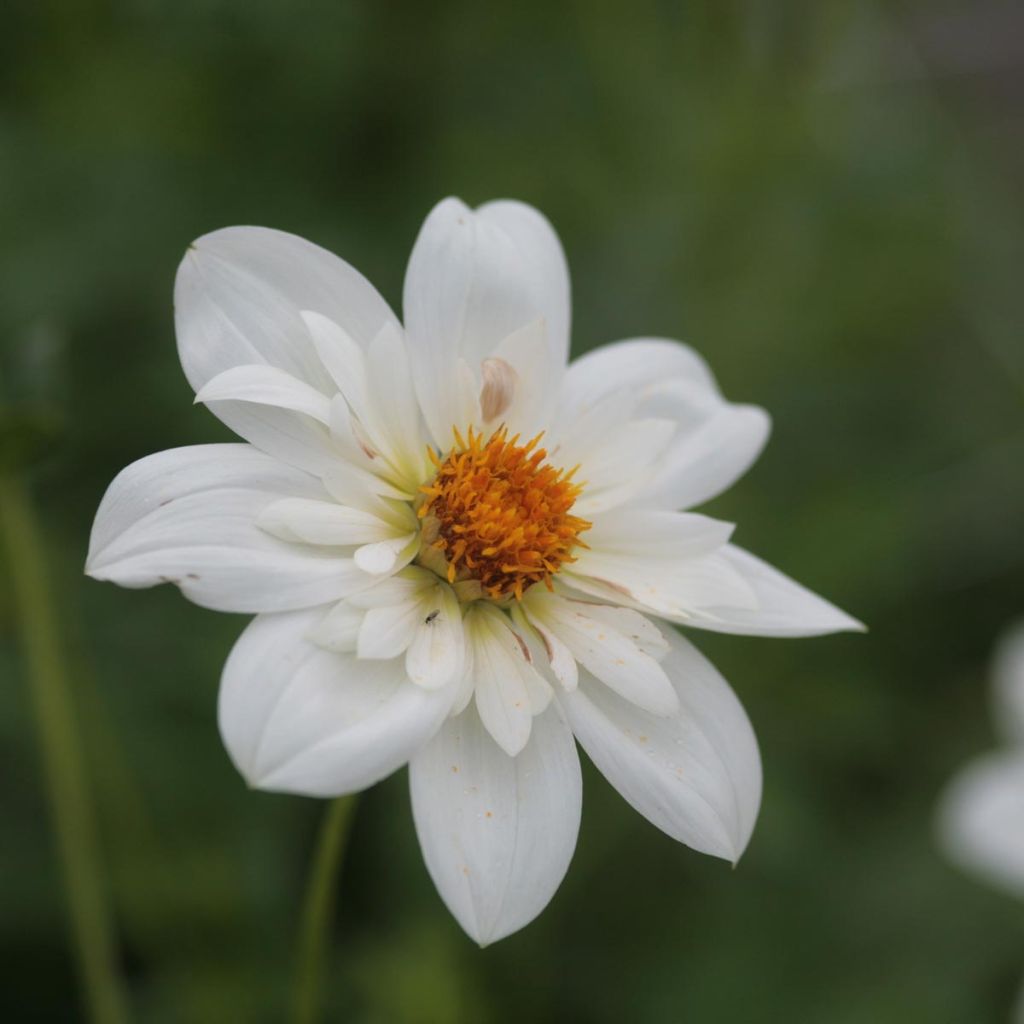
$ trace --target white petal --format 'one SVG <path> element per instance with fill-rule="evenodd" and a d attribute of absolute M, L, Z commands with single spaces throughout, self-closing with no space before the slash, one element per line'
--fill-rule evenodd
<path fill-rule="evenodd" d="M 660 661 L 669 650 L 669 646 L 662 632 L 645 616 L 631 609 L 585 601 L 585 614 L 590 618 L 607 624 L 632 640 L 639 649 Z"/>
<path fill-rule="evenodd" d="M 994 718 L 998 729 L 1011 742 L 1024 744 L 1024 625 L 1018 625 L 1001 640 L 996 654 L 993 674 Z"/>
<path fill-rule="evenodd" d="M 638 402 L 655 401 L 669 382 L 680 380 L 693 384 L 695 390 L 714 397 L 718 392 L 713 375 L 701 356 L 684 343 L 658 338 L 641 338 L 606 344 L 587 353 L 571 363 L 563 382 L 563 402 L 572 415 L 576 415 L 593 406 L 610 393 L 621 389 L 633 394 Z"/>
<path fill-rule="evenodd" d="M 414 491 L 422 481 L 427 461 L 425 439 L 420 428 L 419 412 L 413 387 L 405 342 L 398 328 L 388 323 L 372 341 L 366 352 L 335 323 L 315 312 L 303 312 L 303 317 L 321 359 L 357 421 L 350 428 L 365 437 L 367 447 L 387 460 L 391 467 Z M 332 423 L 337 433 L 342 424 L 337 415 Z"/>
<path fill-rule="evenodd" d="M 256 612 L 306 607 L 334 601 L 372 582 L 350 559 L 277 540 L 256 525 L 262 510 L 284 497 L 317 498 L 326 496 L 318 481 L 245 445 L 212 445 L 177 449 L 149 456 L 124 469 L 112 482 L 97 512 L 86 569 L 91 576 L 129 587 L 145 587 L 173 581 L 187 597 L 201 605 L 220 610 Z"/>
<path fill-rule="evenodd" d="M 481 413 L 485 425 L 492 429 L 503 423 L 507 426 L 511 434 L 521 433 L 528 438 L 549 427 L 556 394 L 551 386 L 550 365 L 550 347 L 547 340 L 547 327 L 544 321 L 536 321 L 506 337 L 482 364 L 484 387 L 481 393 Z M 507 389 L 507 401 L 496 404 L 494 410 L 488 410 L 483 399 L 487 392 L 488 382 L 488 368 L 502 370 L 497 380 Z"/>
<path fill-rule="evenodd" d="M 325 427 L 330 426 L 330 401 L 323 393 L 280 369 L 265 365 L 257 364 L 232 367 L 213 378 L 197 392 L 195 402 L 211 405 L 225 401 L 233 401 L 277 408 L 300 413 L 317 421 Z"/>
<path fill-rule="evenodd" d="M 365 345 L 360 345 L 337 323 L 321 313 L 311 310 L 301 310 L 300 316 L 307 329 L 317 355 L 338 393 L 342 394 L 357 416 L 365 417 L 371 401 L 370 389 L 366 364 Z"/>
<path fill-rule="evenodd" d="M 502 614 L 485 602 L 479 602 L 466 614 L 465 627 L 472 655 L 472 665 L 477 709 L 485 726 L 498 744 L 511 756 L 515 756 L 525 746 L 530 734 L 532 715 L 531 687 L 546 685 L 529 663 L 525 646 L 513 631 Z"/>
<path fill-rule="evenodd" d="M 396 532 L 395 527 L 371 513 L 337 504 L 333 502 L 290 498 L 275 502 L 264 509 L 258 519 L 260 527 L 281 539 L 317 545 L 359 545 L 392 538 Z"/>
<path fill-rule="evenodd" d="M 406 534 L 398 537 L 367 544 L 357 549 L 354 555 L 354 560 L 359 569 L 366 573 L 379 576 L 395 571 L 412 560 L 417 553 L 419 542 L 418 534 Z"/>
<path fill-rule="evenodd" d="M 667 560 L 686 559 L 708 554 L 721 548 L 727 543 L 734 530 L 734 525 L 699 514 L 642 508 L 619 508 L 594 516 L 591 528 L 583 535 L 588 547 L 599 554 Z"/>
<path fill-rule="evenodd" d="M 414 638 L 421 619 L 419 602 L 415 600 L 387 607 L 372 608 L 366 612 L 358 635 L 357 654 L 360 659 L 386 659 L 395 658 L 406 651 Z"/>
<path fill-rule="evenodd" d="M 402 661 L 359 661 L 353 656 L 326 651 L 305 638 L 324 613 L 322 608 L 302 612 L 256 617 L 238 640 L 224 669 L 219 700 L 219 719 L 222 736 L 233 761 L 252 787 L 324 797 L 365 789 L 402 766 L 435 732 L 451 709 L 452 691 L 427 691 L 406 681 Z"/>
<path fill-rule="evenodd" d="M 669 419 L 632 419 L 602 444 L 591 447 L 587 453 L 577 457 L 567 445 L 559 453 L 559 459 L 564 466 L 580 466 L 575 478 L 585 483 L 584 491 L 574 508 L 575 513 L 587 517 L 615 507 L 641 494 L 651 476 L 660 471 L 664 452 L 671 442 L 675 427 Z"/>
<path fill-rule="evenodd" d="M 748 843 L 759 808 L 762 785 L 760 759 L 753 731 L 739 701 L 716 669 L 673 629 L 666 633 L 672 650 L 662 663 L 675 688 L 682 708 L 675 716 L 664 718 L 645 713 L 584 674 L 577 692 L 558 696 L 576 737 L 599 770 L 636 810 L 667 834 L 701 852 L 736 862 Z"/>
<path fill-rule="evenodd" d="M 643 652 L 631 638 L 614 627 L 610 622 L 588 617 L 589 605 L 569 600 L 533 586 L 522 603 L 533 625 L 542 626 L 565 645 L 579 664 L 602 682 L 627 700 L 656 715 L 671 715 L 679 709 L 679 703 L 674 690 L 663 668 L 649 655 Z"/>
<path fill-rule="evenodd" d="M 661 457 L 657 473 L 651 475 L 640 495 L 645 501 L 664 508 L 682 508 L 700 504 L 729 487 L 756 459 L 766 442 L 771 423 L 766 413 L 758 407 L 728 403 L 723 399 L 703 358 L 682 343 L 661 339 L 634 339 L 603 346 L 571 364 L 565 378 L 560 401 L 563 422 L 572 424 L 619 391 L 631 395 L 636 405 L 636 416 L 670 418 L 678 425 L 674 436 Z"/>
<path fill-rule="evenodd" d="M 555 231 L 547 219 L 534 208 L 517 201 L 499 200 L 486 203 L 477 210 L 477 215 L 489 222 L 498 225 L 514 243 L 521 255 L 522 265 L 530 270 L 534 276 L 534 285 L 546 327 L 552 359 L 551 367 L 560 377 L 569 355 L 571 307 L 569 272 L 563 249 Z"/>
<path fill-rule="evenodd" d="M 418 685 L 433 689 L 456 684 L 462 679 L 466 663 L 466 644 L 460 604 L 448 584 L 439 583 L 434 591 L 434 601 L 421 602 L 419 609 L 421 613 L 416 634 L 407 652 L 406 667 L 410 679 Z"/>
<path fill-rule="evenodd" d="M 420 413 L 414 389 L 406 343 L 399 330 L 389 325 L 384 328 L 372 342 L 368 353 L 367 364 L 369 377 L 373 387 L 374 407 L 373 429 L 383 440 L 389 457 L 393 464 L 414 487 L 423 482 L 429 461 L 426 457 L 426 438 L 420 427 Z"/>
<path fill-rule="evenodd" d="M 334 320 L 361 344 L 368 344 L 386 323 L 397 324 L 392 313 L 371 285 L 350 266 L 326 251 L 296 236 L 261 228 L 237 227 L 214 232 L 194 241 L 183 260 L 176 277 L 174 304 L 179 353 L 187 378 L 197 393 L 216 375 L 239 365 L 266 363 L 329 395 L 332 388 L 299 314 L 302 309 L 314 309 Z M 324 438 L 297 414 L 272 407 L 223 401 L 210 408 L 231 428 L 267 452 L 314 472 L 328 467 L 330 461 Z"/>
<path fill-rule="evenodd" d="M 581 774 L 573 738 L 554 706 L 536 719 L 529 744 L 513 759 L 497 747 L 472 708 L 445 723 L 436 736 L 411 760 L 410 785 L 415 825 L 429 873 L 448 909 L 467 933 L 482 946 L 498 940 L 525 926 L 544 909 L 564 877 L 575 846 L 581 811 Z"/>
<path fill-rule="evenodd" d="M 332 606 L 325 616 L 308 632 L 308 639 L 317 645 L 333 651 L 347 653 L 356 651 L 359 631 L 366 611 L 354 605 L 345 599 Z"/>
<path fill-rule="evenodd" d="M 540 619 L 533 621 L 528 621 L 527 625 L 534 630 L 541 639 L 552 673 L 564 688 L 571 691 L 577 687 L 579 674 L 576 660 L 568 646 Z"/>
<path fill-rule="evenodd" d="M 600 399 L 595 405 L 567 418 L 567 410 L 563 407 L 546 440 L 554 459 L 565 468 L 580 466 L 576 479 L 585 483 L 584 492 L 574 509 L 578 514 L 589 516 L 628 501 L 640 493 L 654 474 L 660 471 L 661 459 L 677 427 L 669 418 L 637 417 L 634 397 L 623 388 Z"/>
<path fill-rule="evenodd" d="M 659 470 L 642 493 L 640 500 L 665 508 L 688 508 L 700 505 L 726 490 L 750 468 L 766 446 L 771 427 L 770 416 L 761 408 L 754 405 L 724 404 L 695 429 L 678 432 L 663 455 Z"/>
<path fill-rule="evenodd" d="M 578 553 L 576 562 L 565 573 L 566 582 L 585 593 L 613 603 L 623 603 L 667 619 L 703 626 L 709 621 L 717 621 L 707 609 L 714 609 L 715 617 L 723 609 L 740 611 L 757 609 L 757 600 L 753 588 L 721 551 L 686 559 L 658 559 L 656 551 L 625 553 L 585 550 Z"/>
<path fill-rule="evenodd" d="M 734 545 L 727 545 L 716 557 L 720 557 L 745 580 L 754 592 L 756 602 L 753 607 L 707 607 L 692 612 L 686 619 L 686 624 L 717 632 L 737 634 L 786 637 L 816 636 L 841 631 L 864 631 L 863 624 L 761 560 Z"/>
<path fill-rule="evenodd" d="M 439 203 L 426 219 L 413 249 L 405 281 L 403 305 L 419 402 L 437 446 L 447 450 L 453 426 L 460 426 L 465 406 L 459 396 L 458 363 L 462 358 L 474 372 L 508 335 L 540 319 L 545 320 L 550 353 L 549 375 L 560 377 L 567 348 L 568 324 L 568 279 L 557 238 L 540 215 L 521 204 L 495 203 L 474 212 L 454 198 Z"/>
<path fill-rule="evenodd" d="M 953 782 L 942 798 L 939 815 L 940 838 L 950 858 L 962 867 L 986 881 L 1024 898 L 1024 751 L 1015 751 L 988 755 L 970 764 Z"/>
<path fill-rule="evenodd" d="M 415 492 L 405 491 L 382 479 L 366 469 L 349 463 L 340 463 L 322 477 L 324 485 L 338 503 L 370 511 L 378 511 L 390 507 L 380 499 L 387 499 L 412 502 L 416 496 Z"/>
<path fill-rule="evenodd" d="M 351 598 L 351 604 L 364 609 L 386 607 L 420 599 L 437 581 L 437 577 L 429 571 L 416 566 L 408 566 L 395 575 L 383 579 Z"/>

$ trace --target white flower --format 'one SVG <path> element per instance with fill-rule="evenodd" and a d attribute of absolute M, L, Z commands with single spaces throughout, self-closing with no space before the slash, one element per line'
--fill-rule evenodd
<path fill-rule="evenodd" d="M 950 859 L 969 872 L 1024 899 L 1024 627 L 1023 623 L 1003 639 L 996 654 L 993 676 L 993 717 L 1005 741 L 1004 748 L 982 756 L 970 763 L 953 779 L 940 802 L 938 822 L 940 839 Z"/>
<path fill-rule="evenodd" d="M 413 249 L 404 286 L 404 326 L 363 276 L 331 254 L 295 236 L 247 226 L 217 231 L 194 242 L 178 272 L 175 299 L 179 353 L 197 398 L 249 443 L 187 447 L 146 457 L 116 477 L 97 514 L 86 571 L 132 588 L 173 581 L 192 601 L 215 609 L 257 614 L 231 652 L 222 679 L 219 714 L 224 743 L 243 776 L 255 787 L 327 797 L 360 790 L 409 763 L 414 820 L 430 874 L 458 923 L 482 945 L 507 935 L 531 921 L 551 899 L 572 857 L 580 818 L 581 782 L 574 737 L 624 798 L 662 830 L 693 848 L 735 862 L 749 841 L 762 793 L 759 753 L 747 717 L 725 680 L 668 622 L 723 632 L 796 637 L 860 628 L 859 623 L 729 541 L 733 526 L 683 510 L 717 495 L 753 464 L 770 427 L 762 409 L 726 402 L 701 357 L 680 343 L 647 337 L 611 344 L 568 365 L 570 307 L 568 270 L 556 235 L 539 212 L 513 201 L 492 202 L 474 211 L 450 198 L 431 211 Z"/>
<path fill-rule="evenodd" d="M 1024 626 L 1023 622 L 1004 637 L 996 652 L 992 682 L 992 708 L 994 721 L 1004 741 L 1003 748 L 975 759 L 955 776 L 940 799 L 938 815 L 939 840 L 948 857 L 960 867 L 982 880 L 1024 900 Z M 1024 1024 L 1024 992 L 1022 988 L 1013 1020 Z"/>

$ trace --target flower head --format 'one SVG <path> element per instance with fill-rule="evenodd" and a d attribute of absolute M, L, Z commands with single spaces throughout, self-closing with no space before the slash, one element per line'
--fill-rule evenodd
<path fill-rule="evenodd" d="M 950 859 L 978 877 L 1024 899 L 1024 627 L 1023 623 L 1004 637 L 997 652 L 992 684 L 994 717 L 1006 741 L 1003 748 L 977 758 L 958 773 L 949 786 L 940 803 L 939 820 L 940 840 Z"/>
<path fill-rule="evenodd" d="M 765 412 L 725 401 L 701 357 L 677 342 L 646 338 L 615 343 L 569 364 L 569 276 L 558 238 L 540 213 L 517 202 L 492 202 L 474 211 L 450 198 L 431 211 L 412 252 L 404 289 L 404 325 L 363 277 L 338 258 L 295 236 L 253 227 L 220 230 L 193 243 L 179 270 L 175 295 L 179 355 L 197 397 L 247 442 L 178 449 L 143 458 L 116 477 L 97 513 L 86 571 L 132 588 L 173 581 L 190 599 L 211 608 L 257 614 L 227 660 L 221 684 L 219 726 L 232 759 L 252 786 L 328 797 L 364 788 L 409 762 L 414 819 L 428 869 L 447 905 L 469 935 L 486 944 L 524 926 L 548 903 L 566 870 L 576 841 L 582 795 L 576 740 L 625 799 L 663 831 L 696 849 L 735 862 L 749 841 L 761 798 L 760 759 L 749 721 L 724 679 L 668 622 L 724 632 L 793 636 L 860 628 L 856 621 L 730 542 L 732 526 L 686 510 L 727 488 L 757 457 L 768 435 Z"/>
<path fill-rule="evenodd" d="M 996 654 L 992 682 L 993 716 L 1005 742 L 1002 749 L 980 756 L 964 767 L 951 781 L 939 802 L 938 821 L 939 840 L 949 859 L 973 876 L 1024 900 L 1024 626 L 1022 622 L 1003 637 Z M 1021 987 L 1012 1020 L 1024 1024 L 1024 991 Z"/>

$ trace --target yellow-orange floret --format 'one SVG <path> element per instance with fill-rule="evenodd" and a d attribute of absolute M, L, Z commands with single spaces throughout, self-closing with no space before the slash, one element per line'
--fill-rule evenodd
<path fill-rule="evenodd" d="M 537 447 L 542 434 L 519 446 L 519 434 L 510 438 L 503 427 L 487 439 L 470 429 L 466 439 L 455 429 L 455 445 L 443 460 L 431 450 L 430 457 L 439 471 L 431 484 L 420 488 L 426 497 L 417 514 L 436 520 L 437 535 L 432 544 L 446 559 L 448 580 L 477 579 L 486 594 L 496 600 L 512 596 L 519 600 L 530 585 L 542 581 L 550 590 L 552 577 L 565 564 L 574 561 L 571 551 L 577 546 L 587 547 L 578 536 L 592 524 L 569 513 L 582 489 L 571 481 L 576 468 L 566 472 L 546 463 L 547 450 Z"/>

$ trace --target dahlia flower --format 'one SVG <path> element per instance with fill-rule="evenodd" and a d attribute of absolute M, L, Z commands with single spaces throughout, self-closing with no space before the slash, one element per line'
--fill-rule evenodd
<path fill-rule="evenodd" d="M 944 847 L 951 859 L 971 873 L 1024 899 L 1024 624 L 1003 638 L 996 655 L 992 683 L 994 718 L 1006 742 L 1003 748 L 980 757 L 968 764 L 951 782 L 940 804 L 939 829 Z"/>
<path fill-rule="evenodd" d="M 963 768 L 953 779 L 940 799 L 938 821 L 939 840 L 950 860 L 977 878 L 1024 901 L 1024 624 L 1020 624 L 1003 638 L 996 653 L 992 682 L 992 707 L 994 720 L 1004 740 L 1003 748 L 978 757 Z M 1012 1021 L 1024 1024 L 1024 991 L 1022 987 Z"/>
<path fill-rule="evenodd" d="M 175 311 L 180 359 L 197 398 L 245 441 L 168 450 L 136 461 L 114 480 L 97 511 L 87 573 L 132 588 L 172 582 L 190 599 L 211 609 L 255 614 L 226 661 L 219 697 L 220 733 L 238 770 L 252 787 L 326 797 L 364 789 L 408 763 L 415 825 L 428 869 L 446 905 L 469 935 L 484 945 L 524 927 L 546 906 L 567 870 L 580 822 L 581 778 L 576 742 L 623 797 L 658 828 L 696 850 L 736 862 L 750 839 L 761 797 L 761 760 L 747 716 L 725 680 L 672 624 L 730 633 L 801 637 L 861 627 L 855 620 L 729 541 L 734 526 L 688 510 L 728 488 L 757 458 L 770 428 L 764 410 L 725 401 L 703 359 L 679 342 L 644 337 L 608 345 L 568 364 L 570 307 L 568 267 L 555 232 L 536 210 L 514 201 L 491 202 L 474 211 L 450 198 L 431 211 L 413 248 L 403 288 L 404 324 L 363 276 L 336 256 L 296 236 L 261 228 L 235 227 L 208 234 L 191 245 L 176 276 Z"/>

